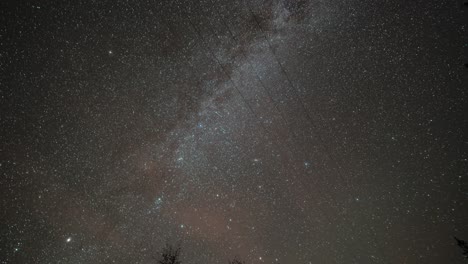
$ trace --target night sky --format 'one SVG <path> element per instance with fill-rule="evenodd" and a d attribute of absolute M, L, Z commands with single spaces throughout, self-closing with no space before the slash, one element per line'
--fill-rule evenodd
<path fill-rule="evenodd" d="M 252 264 L 403 263 L 460 263 L 463 257 L 452 236 L 468 240 L 468 89 L 466 11 L 461 1 L 269 0 L 183 0 L 97 1 L 5 1 L 0 4 L 1 161 L 0 166 L 0 263 L 152 263 L 165 243 L 181 243 L 183 263 L 216 264 L 237 256 Z"/>

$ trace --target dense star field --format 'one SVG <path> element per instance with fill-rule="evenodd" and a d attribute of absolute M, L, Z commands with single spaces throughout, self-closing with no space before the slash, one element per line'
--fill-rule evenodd
<path fill-rule="evenodd" d="M 412 1 L 232 0 L 195 0 L 84 1 L 13 1 L 0 3 L 1 138 L 0 189 L 0 263 L 154 263 L 164 243 L 181 243 L 183 263 L 225 263 L 235 255 L 249 263 L 315 264 L 338 263 L 460 263 L 464 260 L 453 236 L 468 240 L 468 121 L 466 37 L 466 9 L 460 1 Z"/>

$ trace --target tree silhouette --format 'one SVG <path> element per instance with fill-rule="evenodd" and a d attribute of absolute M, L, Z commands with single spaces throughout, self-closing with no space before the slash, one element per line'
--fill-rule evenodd
<path fill-rule="evenodd" d="M 467 260 L 468 260 L 468 243 L 464 242 L 466 241 L 461 240 L 456 237 L 454 237 L 457 242 L 457 244 L 463 251 L 463 253 L 462 253 Z"/>
<path fill-rule="evenodd" d="M 236 257 L 234 259 L 229 261 L 229 264 L 246 264 L 244 263 L 246 262 L 242 261 Z"/>
<path fill-rule="evenodd" d="M 181 264 L 180 258 L 181 248 L 179 245 L 175 246 L 169 245 L 171 244 L 166 244 L 161 253 L 161 254 L 160 258 L 157 263 L 160 264 Z"/>

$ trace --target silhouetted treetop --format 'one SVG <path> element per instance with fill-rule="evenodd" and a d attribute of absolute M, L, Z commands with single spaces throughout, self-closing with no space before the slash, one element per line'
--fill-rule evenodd
<path fill-rule="evenodd" d="M 457 244 L 463 251 L 463 253 L 462 253 L 467 260 L 468 260 L 468 245 L 465 241 L 461 240 L 456 237 L 454 237 L 457 242 Z"/>
<path fill-rule="evenodd" d="M 240 260 L 241 259 L 235 258 L 234 259 L 229 261 L 229 264 L 245 264 L 245 262 Z"/>
<path fill-rule="evenodd" d="M 173 246 L 169 244 L 166 244 L 161 253 L 160 259 L 159 259 L 157 263 L 160 264 L 181 264 L 180 257 L 181 247 L 179 246 Z"/>

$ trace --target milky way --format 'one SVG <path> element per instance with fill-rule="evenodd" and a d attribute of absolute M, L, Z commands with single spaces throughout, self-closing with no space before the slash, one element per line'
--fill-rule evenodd
<path fill-rule="evenodd" d="M 453 263 L 462 259 L 452 236 L 468 239 L 468 180 L 466 69 L 463 54 L 466 10 L 456 1 L 401 2 L 286 0 L 118 1 L 27 2 L 6 4 L 1 11 L 1 172 L 0 263 L 154 263 L 164 243 L 181 244 L 183 263 L 224 263 L 236 256 L 251 263 Z"/>

